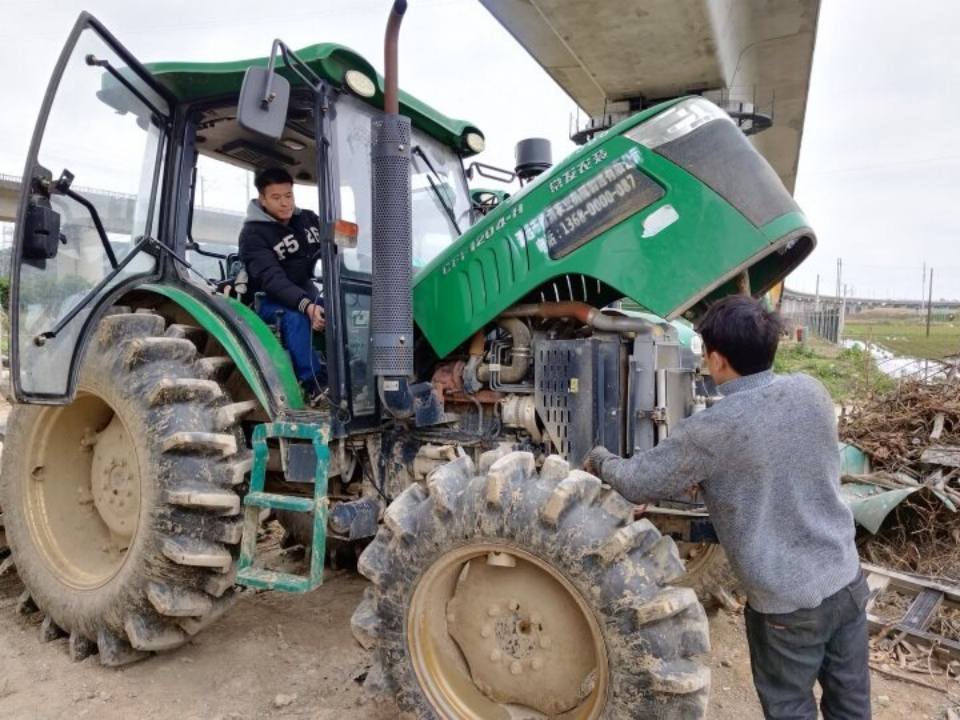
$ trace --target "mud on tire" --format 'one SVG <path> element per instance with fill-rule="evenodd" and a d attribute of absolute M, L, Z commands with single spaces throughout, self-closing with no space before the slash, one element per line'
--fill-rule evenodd
<path fill-rule="evenodd" d="M 200 358 L 197 347 L 205 334 L 197 328 L 167 324 L 158 314 L 122 312 L 104 318 L 90 344 L 80 374 L 77 399 L 68 407 L 15 406 L 11 412 L 0 480 L 0 497 L 10 546 L 21 578 L 34 603 L 45 615 L 41 633 L 46 640 L 68 634 L 70 652 L 76 661 L 96 651 L 104 665 L 120 665 L 140 659 L 150 652 L 176 648 L 220 615 L 232 602 L 236 560 L 242 531 L 238 488 L 250 466 L 238 419 L 252 403 L 231 403 L 220 381 L 227 358 Z"/>
<path fill-rule="evenodd" d="M 664 585 L 684 573 L 675 545 L 645 520 L 633 522 L 633 506 L 589 474 L 573 469 L 557 455 L 548 459 L 538 474 L 531 453 L 514 452 L 498 459 L 482 460 L 479 476 L 466 456 L 434 471 L 426 487 L 412 485 L 389 506 L 377 537 L 360 558 L 359 569 L 373 583 L 353 617 L 353 631 L 360 643 L 375 650 L 376 661 L 366 681 L 375 689 L 394 691 L 402 713 L 412 717 L 507 717 L 507 705 L 570 718 L 699 718 L 704 716 L 710 681 L 709 670 L 692 658 L 710 650 L 706 616 L 692 589 Z M 584 665 L 583 650 L 591 651 Z"/>

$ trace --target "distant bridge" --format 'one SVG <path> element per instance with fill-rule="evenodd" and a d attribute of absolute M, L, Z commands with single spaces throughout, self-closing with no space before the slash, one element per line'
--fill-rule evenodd
<path fill-rule="evenodd" d="M 842 305 L 845 301 L 847 314 L 855 313 L 862 310 L 882 307 L 887 308 L 920 310 L 927 307 L 927 300 L 882 299 L 857 297 L 838 298 L 831 295 L 818 295 L 796 291 L 785 288 L 781 298 L 781 313 L 790 314 L 809 309 L 816 305 L 823 307 L 836 307 Z M 956 310 L 960 310 L 960 299 L 947 300 L 941 299 L 932 301 L 931 305 L 934 312 L 942 312 Z"/>
<path fill-rule="evenodd" d="M 73 189 L 90 201 L 97 207 L 107 233 L 129 235 L 132 229 L 137 196 L 75 186 Z M 235 245 L 244 220 L 244 214 L 221 209 L 199 208 L 194 211 L 192 234 L 195 240 L 206 243 Z M 21 177 L 0 174 L 0 222 L 15 222 L 21 190 Z M 87 210 L 77 203 L 67 200 L 72 210 L 71 216 L 79 222 L 88 218 Z M 71 217 L 63 220 L 70 221 Z"/>

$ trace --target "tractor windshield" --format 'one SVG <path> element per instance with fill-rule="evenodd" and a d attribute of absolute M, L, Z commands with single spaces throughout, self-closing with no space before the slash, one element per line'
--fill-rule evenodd
<path fill-rule="evenodd" d="M 453 242 L 473 221 L 469 193 L 460 159 L 453 150 L 414 128 L 413 134 L 412 185 L 413 265 L 415 273 Z M 346 270 L 370 274 L 372 267 L 372 188 L 370 147 L 371 121 L 378 112 L 349 96 L 345 96 L 337 103 L 336 135 L 340 193 L 340 218 L 358 223 L 359 231 L 357 247 L 343 251 Z"/>

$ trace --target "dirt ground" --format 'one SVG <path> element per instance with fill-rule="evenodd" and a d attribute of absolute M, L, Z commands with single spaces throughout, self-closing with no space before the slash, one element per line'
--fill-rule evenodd
<path fill-rule="evenodd" d="M 68 658 L 65 639 L 46 644 L 39 641 L 40 614 L 17 615 L 17 599 L 23 588 L 14 572 L 0 579 L 0 718 L 84 717 L 148 720 L 158 718 L 239 720 L 257 718 L 294 718 L 378 720 L 398 717 L 393 703 L 365 701 L 358 679 L 367 669 L 371 656 L 357 645 L 350 634 L 349 620 L 367 582 L 352 572 L 330 573 L 325 585 L 308 596 L 296 597 L 273 593 L 244 593 L 233 610 L 185 647 L 115 671 L 100 666 L 95 656 L 74 664 Z M 748 720 L 762 717 L 752 686 L 742 617 L 721 611 L 711 614 L 712 655 L 706 659 L 713 671 L 713 687 L 708 717 L 717 720 Z M 874 674 L 874 717 L 878 720 L 944 718 L 948 701 L 947 694 Z"/>

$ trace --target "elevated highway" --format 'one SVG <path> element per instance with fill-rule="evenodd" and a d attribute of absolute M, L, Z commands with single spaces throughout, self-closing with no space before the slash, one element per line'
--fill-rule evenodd
<path fill-rule="evenodd" d="M 769 122 L 771 127 L 753 135 L 756 147 L 767 158 L 791 193 L 795 186 L 820 0 L 604 0 L 600 2 L 572 2 L 568 0 L 479 0 L 587 114 L 587 128 L 601 129 L 658 101 L 686 94 L 705 94 L 741 117 L 741 128 L 754 133 Z"/>
<path fill-rule="evenodd" d="M 218 244 L 235 245 L 244 219 L 244 214 L 213 208 L 197 208 L 193 220 L 193 238 L 200 242 Z M 107 232 L 129 236 L 133 222 L 136 197 L 97 189 L 74 187 L 76 191 L 93 202 L 101 214 Z M 0 222 L 15 223 L 20 195 L 21 182 L 19 177 L 0 174 Z M 62 221 L 86 222 L 89 218 L 86 210 L 78 204 L 67 200 L 73 212 Z"/>
<path fill-rule="evenodd" d="M 926 309 L 928 302 L 924 300 L 896 299 L 885 299 L 858 297 L 839 298 L 828 295 L 818 295 L 796 291 L 786 288 L 781 295 L 781 311 L 787 313 L 798 312 L 802 310 L 809 310 L 815 307 L 835 307 L 845 304 L 847 313 L 853 313 L 861 310 L 881 307 L 895 309 L 911 309 L 915 310 Z M 948 312 L 960 309 L 960 299 L 935 299 L 930 304 L 934 312 Z"/>

